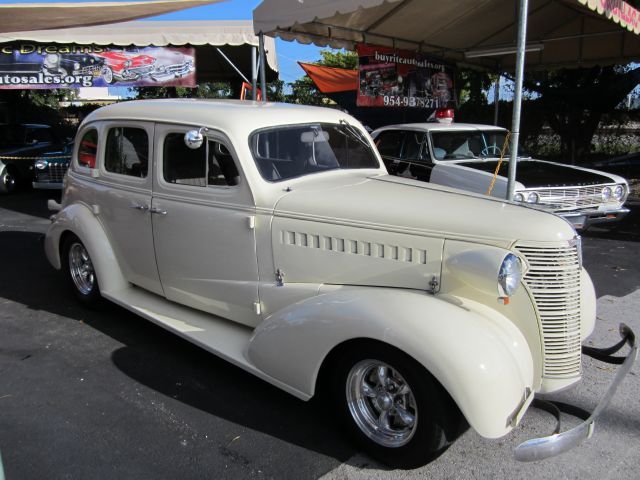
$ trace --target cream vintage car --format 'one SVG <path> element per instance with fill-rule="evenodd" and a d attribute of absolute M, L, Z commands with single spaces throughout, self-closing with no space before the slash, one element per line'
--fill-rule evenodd
<path fill-rule="evenodd" d="M 45 238 L 47 259 L 64 274 L 79 301 L 91 306 L 106 298 L 162 326 L 304 400 L 326 392 L 336 416 L 370 455 L 391 465 L 407 467 L 423 464 L 453 441 L 465 419 L 482 437 L 504 437 L 517 425 L 537 393 L 550 393 L 575 385 L 581 378 L 581 344 L 595 326 L 595 297 L 592 282 L 582 266 L 580 239 L 571 225 L 559 217 L 511 203 L 388 175 L 369 135 L 358 121 L 337 110 L 299 106 L 235 101 L 153 100 L 127 102 L 99 109 L 86 118 L 79 129 L 62 199 Z M 517 452 L 518 459 L 531 460 L 558 454 L 590 435 L 593 418 L 566 433 L 524 443 Z M 613 389 L 637 354 L 631 332 L 623 326 L 624 341 L 633 345 Z"/>

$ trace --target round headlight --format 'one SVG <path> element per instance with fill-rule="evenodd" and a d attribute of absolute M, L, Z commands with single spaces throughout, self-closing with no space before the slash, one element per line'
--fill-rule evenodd
<path fill-rule="evenodd" d="M 75 62 L 74 65 L 74 70 L 76 70 L 76 71 L 80 69 L 80 67 L 81 67 L 79 62 Z"/>
<path fill-rule="evenodd" d="M 524 197 L 523 194 L 519 192 L 514 194 L 513 200 L 517 202 L 522 202 L 524 201 Z"/>
<path fill-rule="evenodd" d="M 36 169 L 41 170 L 47 169 L 48 163 L 46 160 L 37 160 L 34 165 Z"/>
<path fill-rule="evenodd" d="M 603 201 L 607 201 L 611 198 L 612 194 L 612 189 L 609 187 L 607 186 L 602 189 L 601 196 Z"/>
<path fill-rule="evenodd" d="M 498 284 L 502 294 L 502 296 L 512 296 L 518 288 L 522 278 L 522 267 L 520 259 L 516 255 L 509 253 L 504 259 L 500 268 L 498 276 Z"/>
<path fill-rule="evenodd" d="M 539 203 L 540 198 L 538 194 L 535 192 L 529 192 L 526 197 L 526 202 L 532 204 Z"/>
<path fill-rule="evenodd" d="M 131 60 L 126 60 L 124 63 L 124 67 L 128 68 L 128 66 L 129 68 L 132 64 Z"/>
<path fill-rule="evenodd" d="M 613 193 L 613 197 L 617 200 L 621 200 L 624 195 L 625 191 L 625 189 L 623 185 L 618 185 L 614 188 Z"/>

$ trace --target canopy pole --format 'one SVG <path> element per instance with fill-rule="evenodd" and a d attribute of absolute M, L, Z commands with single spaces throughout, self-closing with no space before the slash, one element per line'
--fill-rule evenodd
<path fill-rule="evenodd" d="M 260 66 L 260 79 L 262 94 L 262 101 L 266 102 L 267 98 L 266 77 L 266 64 L 265 55 L 264 36 L 263 32 L 259 32 L 259 44 Z"/>
<path fill-rule="evenodd" d="M 257 97 L 257 51 L 256 47 L 252 45 L 251 50 L 251 70 L 252 100 L 255 101 Z"/>
<path fill-rule="evenodd" d="M 229 64 L 241 77 L 246 83 L 249 83 L 249 80 L 247 78 L 236 66 L 220 49 L 220 48 L 215 47 L 218 52 Z"/>
<path fill-rule="evenodd" d="M 497 76 L 494 86 L 494 125 L 496 126 L 498 125 L 499 107 L 499 93 L 501 81 L 501 76 L 500 69 L 498 69 Z"/>
<path fill-rule="evenodd" d="M 513 200 L 516 176 L 519 135 L 522 97 L 524 67 L 525 55 L 528 8 L 528 0 L 520 0 L 520 5 L 518 23 L 518 37 L 516 67 L 515 92 L 513 107 L 511 143 L 510 150 L 510 158 L 508 172 L 507 195 L 507 200 Z"/>

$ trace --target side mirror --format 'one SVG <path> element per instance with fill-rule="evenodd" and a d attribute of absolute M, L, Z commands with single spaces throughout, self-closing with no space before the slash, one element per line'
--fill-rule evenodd
<path fill-rule="evenodd" d="M 207 127 L 202 127 L 197 130 L 191 130 L 185 133 L 184 138 L 184 142 L 187 147 L 191 149 L 197 149 L 201 147 L 204 140 L 203 132 L 209 131 Z"/>

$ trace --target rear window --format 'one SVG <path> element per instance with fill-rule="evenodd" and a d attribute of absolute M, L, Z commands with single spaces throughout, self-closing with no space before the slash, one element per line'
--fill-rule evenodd
<path fill-rule="evenodd" d="M 96 129 L 90 129 L 84 133 L 80 142 L 78 153 L 78 165 L 91 168 L 96 168 L 96 161 L 98 142 L 98 134 Z"/>

